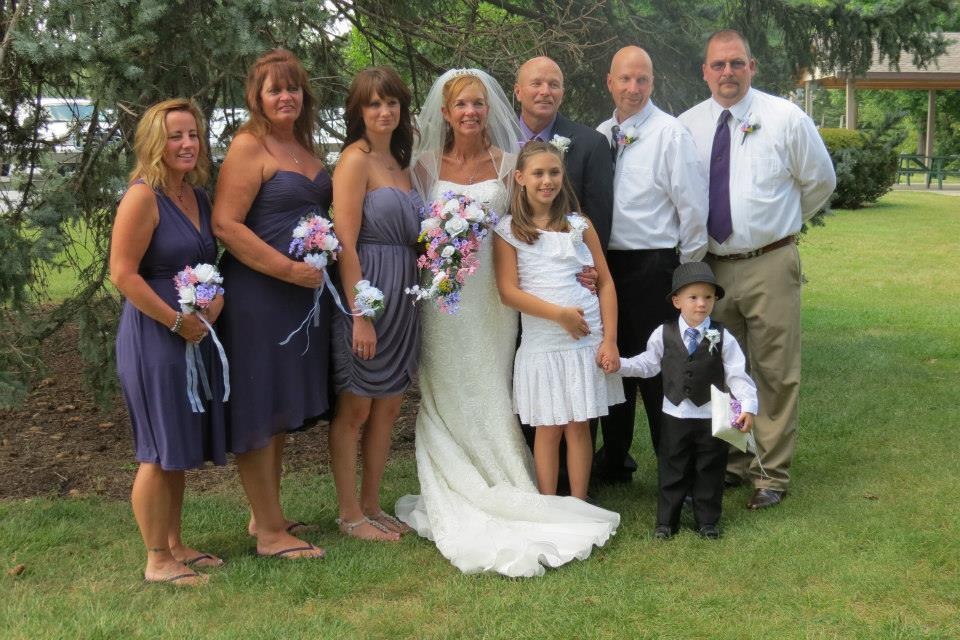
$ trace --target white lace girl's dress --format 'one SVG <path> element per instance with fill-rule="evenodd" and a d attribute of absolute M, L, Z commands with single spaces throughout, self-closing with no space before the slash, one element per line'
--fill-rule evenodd
<path fill-rule="evenodd" d="M 593 546 L 603 546 L 617 530 L 619 515 L 572 497 L 539 495 L 534 480 L 531 456 L 509 402 L 511 373 L 516 346 L 517 312 L 501 304 L 495 283 L 492 255 L 492 233 L 486 236 L 479 252 L 480 267 L 464 284 L 460 313 L 450 315 L 440 312 L 433 303 L 422 306 L 422 336 L 419 372 L 421 400 L 416 425 L 416 458 L 421 495 L 402 496 L 396 504 L 397 516 L 435 544 L 449 561 L 464 573 L 495 572 L 512 577 L 541 576 L 546 568 L 589 557 Z M 465 194 L 499 212 L 504 211 L 508 197 L 502 181 L 492 179 L 465 186 L 440 179 L 428 195 L 431 201 L 448 191 Z"/>
<path fill-rule="evenodd" d="M 534 426 L 561 425 L 607 415 L 609 406 L 624 402 L 622 380 L 618 374 L 605 374 L 595 361 L 603 333 L 598 296 L 579 284 L 575 277 L 586 266 L 594 266 L 592 254 L 583 240 L 583 233 L 588 227 L 586 220 L 576 213 L 568 216 L 570 232 L 540 231 L 540 237 L 531 245 L 515 237 L 511 230 L 511 216 L 504 216 L 496 228 L 497 234 L 516 249 L 519 283 L 522 290 L 550 303 L 582 308 L 591 333 L 576 340 L 557 322 L 521 313 L 522 329 L 521 344 L 516 354 L 513 377 L 513 407 L 523 422 Z"/>

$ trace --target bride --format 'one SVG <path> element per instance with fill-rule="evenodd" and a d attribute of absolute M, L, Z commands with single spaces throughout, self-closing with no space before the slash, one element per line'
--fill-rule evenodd
<path fill-rule="evenodd" d="M 511 382 L 519 315 L 500 303 L 494 280 L 490 231 L 479 253 L 481 265 L 463 286 L 460 312 L 447 316 L 431 304 L 424 305 L 419 380 L 421 403 L 416 425 L 416 456 L 421 496 L 402 496 L 395 507 L 398 517 L 434 543 L 451 563 L 465 573 L 491 571 L 514 577 L 543 575 L 544 566 L 557 567 L 575 558 L 586 559 L 594 545 L 601 546 L 615 533 L 620 516 L 575 498 L 539 495 L 533 478 L 532 461 L 511 406 Z M 432 86 L 419 117 L 421 136 L 413 155 L 414 181 L 426 201 L 433 201 L 446 192 L 462 193 L 505 215 L 520 132 L 517 120 L 501 88 L 487 73 L 474 69 L 458 69 L 445 72 Z"/>

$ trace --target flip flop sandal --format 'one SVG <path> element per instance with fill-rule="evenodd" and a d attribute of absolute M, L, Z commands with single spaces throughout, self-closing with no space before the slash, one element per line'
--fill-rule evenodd
<path fill-rule="evenodd" d="M 209 554 L 201 554 L 191 559 L 183 562 L 185 566 L 191 567 L 195 566 L 199 568 L 214 568 L 222 566 L 225 562 L 223 560 Z M 206 560 L 214 561 L 209 564 L 197 564 Z"/>
<path fill-rule="evenodd" d="M 296 535 L 313 531 L 317 529 L 316 525 L 311 524 L 300 521 L 296 521 L 286 527 L 286 532 L 292 535 Z"/>
<path fill-rule="evenodd" d="M 264 558 L 273 558 L 291 560 L 316 559 L 323 559 L 325 556 L 325 551 L 311 544 L 287 548 L 273 553 L 266 553 L 256 552 L 257 556 Z M 304 551 L 312 551 L 314 550 L 321 551 L 320 555 L 311 555 L 291 556 L 288 554 Z"/>
<path fill-rule="evenodd" d="M 198 578 L 202 575 L 195 572 L 191 572 L 189 573 L 185 573 L 161 579 L 149 579 L 144 576 L 144 582 L 148 584 L 174 584 L 183 579 L 192 578 Z M 189 585 L 193 587 L 198 585 Z"/>

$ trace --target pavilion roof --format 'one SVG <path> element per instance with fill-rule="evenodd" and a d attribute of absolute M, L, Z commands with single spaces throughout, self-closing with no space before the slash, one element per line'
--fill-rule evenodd
<path fill-rule="evenodd" d="M 942 89 L 960 89 L 960 32 L 945 32 L 944 36 L 947 43 L 946 51 L 924 69 L 918 67 L 910 60 L 905 60 L 902 56 L 898 69 L 889 59 L 880 63 L 878 53 L 873 63 L 866 73 L 855 78 L 856 88 L 877 89 L 914 89 L 919 90 Z M 828 73 L 816 70 L 813 75 L 807 74 L 804 80 L 814 80 L 824 88 L 845 88 L 847 72 Z"/>

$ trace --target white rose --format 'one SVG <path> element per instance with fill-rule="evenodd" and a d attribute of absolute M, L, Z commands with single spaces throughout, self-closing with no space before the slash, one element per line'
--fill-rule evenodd
<path fill-rule="evenodd" d="M 431 288 L 435 288 L 439 286 L 447 277 L 446 272 L 440 271 L 434 275 L 431 285 Z"/>
<path fill-rule="evenodd" d="M 451 245 L 446 245 L 441 253 L 441 257 L 446 258 L 450 258 L 456 251 L 455 247 Z"/>
<path fill-rule="evenodd" d="M 447 214 L 456 215 L 460 208 L 461 204 L 457 198 L 453 198 L 445 203 L 442 209 L 442 213 Z"/>
<path fill-rule="evenodd" d="M 335 251 L 339 243 L 336 237 L 331 234 L 327 234 L 323 239 L 320 244 L 320 248 L 325 251 Z"/>
<path fill-rule="evenodd" d="M 217 270 L 212 264 L 202 263 L 197 265 L 193 268 L 193 272 L 200 283 L 208 284 L 217 280 Z"/>
<path fill-rule="evenodd" d="M 311 253 L 304 256 L 304 262 L 318 270 L 324 269 L 327 265 L 327 258 L 325 254 L 315 254 Z"/>
<path fill-rule="evenodd" d="M 471 203 L 465 210 L 465 217 L 469 220 L 473 222 L 478 222 L 482 221 L 484 217 L 484 213 L 482 209 L 475 204 Z"/>
<path fill-rule="evenodd" d="M 431 217 L 423 220 L 420 227 L 422 233 L 438 227 L 441 223 L 440 219 L 435 217 Z"/>
<path fill-rule="evenodd" d="M 196 301 L 196 294 L 195 287 L 189 286 L 180 290 L 180 296 L 178 301 L 184 311 L 191 311 L 191 305 L 194 305 Z"/>
<path fill-rule="evenodd" d="M 306 225 L 301 224 L 295 227 L 292 234 L 293 238 L 304 238 L 307 233 L 307 229 Z"/>
<path fill-rule="evenodd" d="M 469 227 L 468 221 L 458 216 L 454 216 L 445 223 L 444 228 L 451 237 L 455 236 L 466 231 Z"/>

